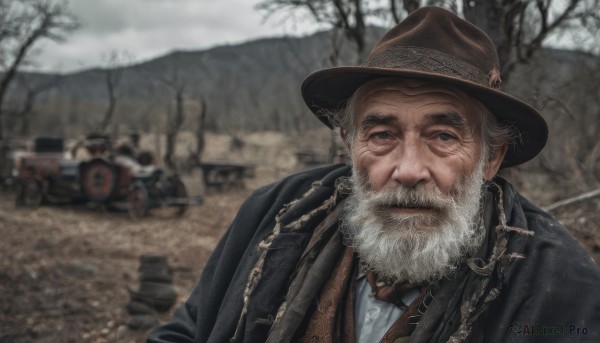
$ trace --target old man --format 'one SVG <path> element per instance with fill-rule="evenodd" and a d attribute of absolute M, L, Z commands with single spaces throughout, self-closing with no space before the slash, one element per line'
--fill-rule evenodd
<path fill-rule="evenodd" d="M 254 192 L 243 206 L 205 266 L 201 280 L 184 306 L 178 310 L 172 321 L 150 333 L 150 342 L 423 342 L 600 341 L 600 269 L 558 221 L 526 200 L 505 180 L 495 175 L 499 170 L 526 162 L 542 151 L 548 136 L 547 125 L 537 110 L 501 91 L 498 57 L 490 39 L 476 27 L 442 8 L 426 7 L 414 12 L 379 41 L 362 66 L 325 69 L 310 75 L 302 84 L 302 94 L 308 106 L 327 126 L 340 128 L 351 158 L 351 166 L 338 165 L 302 172 Z"/>

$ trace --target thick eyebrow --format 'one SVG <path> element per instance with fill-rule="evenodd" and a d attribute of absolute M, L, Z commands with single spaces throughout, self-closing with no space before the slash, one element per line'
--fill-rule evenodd
<path fill-rule="evenodd" d="M 462 132 L 468 132 L 468 125 L 465 117 L 457 112 L 445 112 L 443 113 L 437 113 L 427 114 L 425 117 L 426 122 L 433 124 L 438 124 L 447 125 L 452 127 Z"/>
<path fill-rule="evenodd" d="M 384 115 L 377 113 L 367 113 L 362 119 L 360 123 L 360 129 L 363 133 L 367 131 L 371 128 L 378 125 L 389 125 L 397 123 L 397 118 L 392 115 Z"/>

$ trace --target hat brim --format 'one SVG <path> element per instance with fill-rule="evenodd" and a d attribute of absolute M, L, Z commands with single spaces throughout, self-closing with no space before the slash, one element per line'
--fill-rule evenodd
<path fill-rule="evenodd" d="M 338 111 L 344 107 L 351 96 L 360 86 L 371 80 L 384 77 L 395 77 L 433 81 L 460 89 L 472 96 L 483 104 L 495 115 L 499 122 L 512 125 L 518 130 L 519 136 L 514 143 L 510 146 L 502 163 L 501 168 L 518 165 L 530 160 L 542 150 L 548 140 L 548 126 L 539 112 L 529 105 L 506 93 L 458 78 L 420 71 L 365 67 L 336 67 L 318 71 L 308 76 L 304 81 L 301 88 L 301 92 L 305 102 L 311 111 L 324 123 L 331 128 L 334 128 L 328 116 L 323 113 Z"/>

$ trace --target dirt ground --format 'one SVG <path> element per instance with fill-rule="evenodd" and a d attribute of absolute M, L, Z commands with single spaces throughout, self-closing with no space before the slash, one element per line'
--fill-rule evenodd
<path fill-rule="evenodd" d="M 129 301 L 128 287 L 135 287 L 138 283 L 139 257 L 144 254 L 165 254 L 174 272 L 174 282 L 179 304 L 186 299 L 199 276 L 205 261 L 245 197 L 245 193 L 209 195 L 203 205 L 191 207 L 183 218 L 177 218 L 163 210 L 153 211 L 150 217 L 134 223 L 125 212 L 106 212 L 99 208 L 88 208 L 84 206 L 44 206 L 34 210 L 14 207 L 12 198 L 5 195 L 0 196 L 0 297 L 0 342 L 143 342 L 146 332 L 128 330 L 126 324 L 130 317 L 124 307 Z M 160 320 L 164 321 L 171 316 L 171 311 L 161 316 Z"/>
<path fill-rule="evenodd" d="M 174 285 L 178 296 L 177 305 L 170 311 L 159 316 L 161 323 L 170 318 L 175 308 L 187 298 L 202 270 L 204 263 L 250 190 L 291 172 L 292 153 L 273 153 L 248 141 L 246 148 L 255 150 L 251 158 L 263 165 L 272 165 L 269 169 L 257 168 L 257 177 L 249 182 L 247 190 L 224 193 L 206 193 L 203 205 L 190 207 L 182 218 L 174 217 L 169 209 L 151 211 L 149 217 L 136 222 L 131 220 L 126 212 L 111 211 L 98 207 L 82 205 L 43 206 L 36 209 L 15 207 L 13 194 L 0 193 L 0 342 L 143 342 L 148 331 L 131 331 L 126 324 L 131 319 L 124 306 L 130 301 L 128 289 L 137 286 L 140 256 L 146 254 L 167 254 L 169 264 L 174 270 Z M 570 229 L 598 262 L 600 257 L 600 199 L 560 208 L 555 214 Z M 192 185 L 199 180 L 198 175 L 189 175 L 184 181 Z M 270 144 L 277 143 L 280 138 L 273 138 Z M 213 152 L 210 156 L 216 159 L 219 155 Z"/>
<path fill-rule="evenodd" d="M 246 181 L 246 189 L 219 193 L 205 191 L 199 171 L 182 176 L 190 195 L 204 195 L 203 205 L 190 207 L 182 218 L 173 215 L 173 209 L 156 209 L 151 211 L 149 217 L 136 222 L 131 220 L 126 212 L 85 205 L 44 205 L 36 209 L 15 207 L 14 194 L 0 190 L 0 342 L 144 342 L 147 331 L 131 331 L 126 324 L 131 318 L 124 307 L 130 302 L 128 289 L 139 285 L 140 256 L 147 254 L 164 254 L 174 271 L 173 283 L 178 296 L 176 305 L 157 319 L 162 322 L 168 320 L 179 305 L 185 301 L 198 279 L 206 260 L 243 201 L 253 189 L 274 181 L 302 167 L 297 165 L 294 152 L 306 150 L 312 145 L 328 146 L 329 134 L 325 131 L 307 135 L 299 140 L 280 133 L 251 134 L 244 136 L 243 145 L 231 146 L 232 136 L 208 134 L 205 161 L 227 161 L 256 165 L 255 176 Z M 189 135 L 180 135 L 178 143 L 179 156 L 183 156 L 192 146 Z M 153 137 L 144 136 L 141 143 L 150 150 L 157 142 Z M 327 150 L 314 152 L 324 155 Z"/>

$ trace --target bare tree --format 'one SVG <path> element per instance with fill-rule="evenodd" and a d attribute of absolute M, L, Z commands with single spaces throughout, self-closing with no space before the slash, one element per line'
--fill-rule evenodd
<path fill-rule="evenodd" d="M 200 96 L 199 101 L 199 109 L 198 113 L 197 124 L 195 132 L 196 142 L 196 148 L 193 154 L 193 162 L 199 165 L 202 161 L 202 156 L 204 151 L 205 145 L 205 122 L 207 111 L 207 103 L 206 99 L 202 96 Z"/>
<path fill-rule="evenodd" d="M 381 10 L 380 8 L 367 9 L 365 5 L 367 1 L 361 0 L 264 0 L 256 5 L 256 9 L 267 12 L 267 17 L 277 12 L 292 12 L 298 10 L 303 10 L 310 14 L 310 15 L 315 22 L 329 24 L 335 31 L 340 30 L 356 44 L 356 50 L 360 59 L 364 55 L 366 44 L 366 17 L 371 14 Z M 338 38 L 334 36 L 332 45 L 334 52 L 340 47 L 336 44 Z"/>
<path fill-rule="evenodd" d="M 170 104 L 167 113 L 166 138 L 166 143 L 164 161 L 166 166 L 173 170 L 177 169 L 175 161 L 175 145 L 177 136 L 184 122 L 185 117 L 184 102 L 185 83 L 164 83 L 169 89 L 170 87 L 174 100 L 174 109 Z"/>
<path fill-rule="evenodd" d="M 66 35 L 78 27 L 78 23 L 68 9 L 67 3 L 47 0 L 0 0 L 0 67 L 2 71 L 0 78 L 0 145 L 4 139 L 3 114 L 2 110 L 5 96 L 9 86 L 14 79 L 18 69 L 25 61 L 27 55 L 35 44 L 41 40 L 46 39 L 57 41 L 63 40 Z"/>
<path fill-rule="evenodd" d="M 33 110 L 37 97 L 42 93 L 57 86 L 63 79 L 63 75 L 57 74 L 35 81 L 27 74 L 17 73 L 16 81 L 25 92 L 23 99 L 20 106 L 14 116 L 16 121 L 18 121 L 14 131 L 21 136 L 25 136 L 29 134 L 31 125 Z"/>
<path fill-rule="evenodd" d="M 116 51 L 112 51 L 106 59 L 106 67 L 100 70 L 104 77 L 108 95 L 108 105 L 105 111 L 103 118 L 96 131 L 105 133 L 114 115 L 118 99 L 119 99 L 118 88 L 122 79 L 122 77 L 127 65 L 133 59 L 126 53 L 120 53 Z"/>
<path fill-rule="evenodd" d="M 462 8 L 464 17 L 488 33 L 497 47 L 503 73 L 502 77 L 506 81 L 517 63 L 527 62 L 535 52 L 541 48 L 543 42 L 551 35 L 561 31 L 588 29 L 595 34 L 600 26 L 600 0 L 462 0 Z M 278 12 L 291 13 L 297 11 L 306 11 L 315 22 L 328 24 L 333 28 L 340 28 L 356 43 L 359 56 L 363 56 L 366 43 L 365 38 L 365 26 L 368 21 L 377 20 L 387 22 L 400 22 L 406 13 L 411 13 L 423 5 L 441 6 L 458 13 L 458 0 L 389 0 L 389 2 L 369 2 L 365 0 L 262 0 L 256 8 L 266 12 L 268 16 Z"/>
<path fill-rule="evenodd" d="M 465 18 L 481 28 L 490 35 L 497 48 L 499 56 L 501 69 L 503 73 L 502 78 L 507 81 L 516 64 L 529 61 L 534 53 L 541 48 L 542 44 L 550 35 L 566 30 L 580 30 L 584 28 L 598 28 L 600 23 L 600 0 L 505 0 L 501 1 L 477 0 L 465 0 L 462 5 Z"/>
<path fill-rule="evenodd" d="M 146 70 L 147 73 L 159 81 L 159 91 L 170 93 L 172 97 L 167 102 L 165 135 L 166 137 L 166 145 L 165 149 L 164 162 L 167 167 L 173 170 L 177 170 L 177 166 L 175 162 L 175 145 L 177 136 L 184 122 L 186 114 L 184 106 L 187 83 L 185 77 L 185 71 L 181 69 L 178 56 L 176 55 L 168 60 L 168 64 L 162 66 L 155 71 Z"/>

